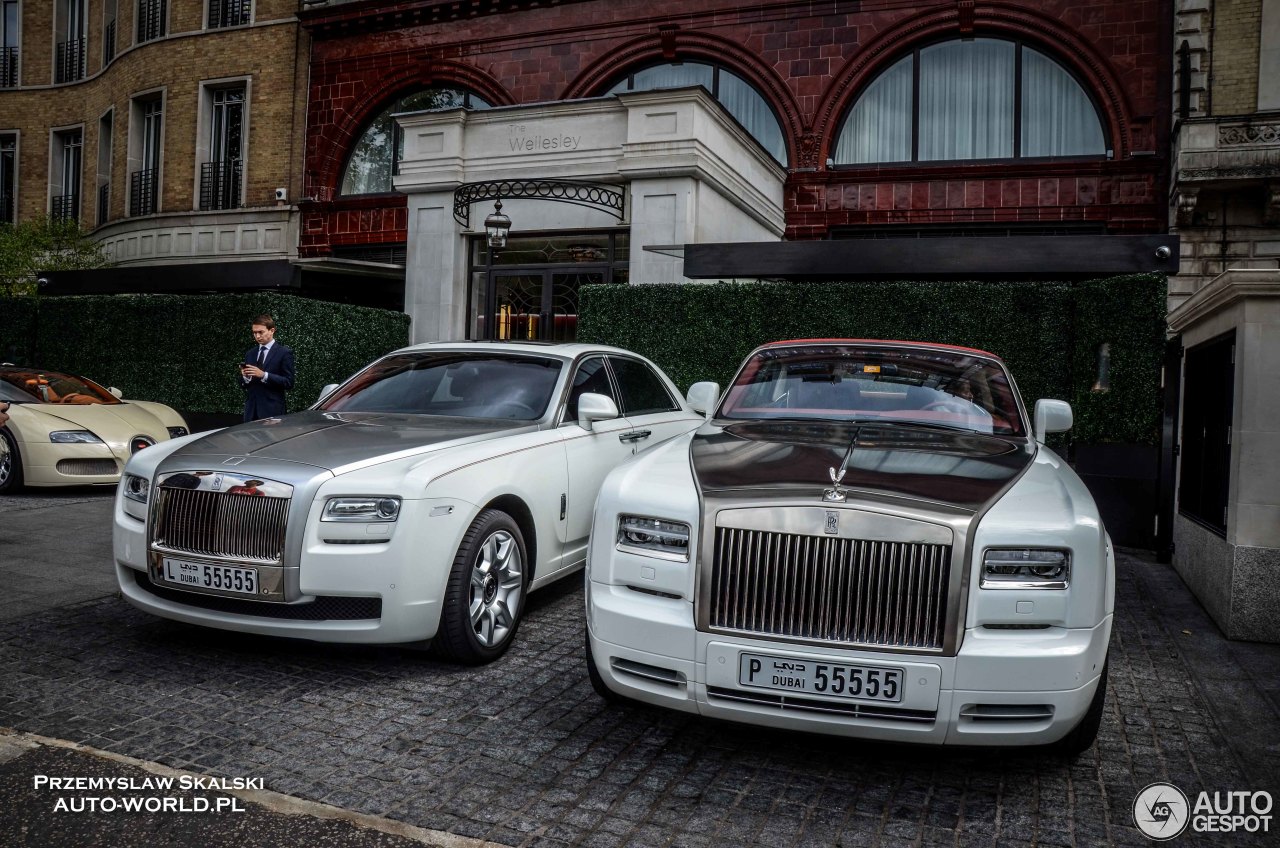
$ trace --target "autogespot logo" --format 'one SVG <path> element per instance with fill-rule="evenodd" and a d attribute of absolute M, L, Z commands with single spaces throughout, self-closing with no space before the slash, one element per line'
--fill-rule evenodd
<path fill-rule="evenodd" d="M 1155 840 L 1167 840 L 1178 836 L 1186 829 L 1189 819 L 1189 807 L 1187 798 L 1181 790 L 1169 783 L 1152 783 L 1137 794 L 1133 806 L 1133 816 L 1135 823 L 1145 836 Z"/>

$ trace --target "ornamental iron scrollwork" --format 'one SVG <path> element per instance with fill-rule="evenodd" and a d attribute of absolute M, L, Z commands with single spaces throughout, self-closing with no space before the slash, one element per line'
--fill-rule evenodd
<path fill-rule="evenodd" d="M 470 227 L 470 208 L 472 204 L 488 200 L 519 198 L 533 198 L 574 204 L 599 209 L 612 215 L 622 222 L 625 216 L 625 193 L 621 186 L 584 181 L 568 180 L 496 180 L 464 184 L 455 189 L 453 215 L 456 221 L 465 227 Z"/>

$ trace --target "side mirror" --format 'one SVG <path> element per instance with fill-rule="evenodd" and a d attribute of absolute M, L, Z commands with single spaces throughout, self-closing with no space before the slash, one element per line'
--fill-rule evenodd
<path fill-rule="evenodd" d="M 709 417 L 713 411 L 720 394 L 720 389 L 717 383 L 709 381 L 703 381 L 692 384 L 689 389 L 686 396 L 687 402 L 693 410 Z"/>
<path fill-rule="evenodd" d="M 317 402 L 323 401 L 325 398 L 338 388 L 339 384 L 326 384 L 321 390 Z"/>
<path fill-rule="evenodd" d="M 1044 443 L 1048 433 L 1063 432 L 1070 430 L 1073 424 L 1073 414 L 1070 405 L 1065 401 L 1049 399 L 1041 399 L 1036 402 L 1034 414 L 1034 421 L 1035 437 L 1037 442 Z"/>
<path fill-rule="evenodd" d="M 108 392 L 118 399 L 122 399 L 123 395 L 122 391 L 117 388 L 113 386 L 108 388 Z"/>
<path fill-rule="evenodd" d="M 618 418 L 620 414 L 617 406 L 614 400 L 604 395 L 593 393 L 585 393 L 578 399 L 578 424 L 585 430 L 592 431 L 592 422 Z"/>

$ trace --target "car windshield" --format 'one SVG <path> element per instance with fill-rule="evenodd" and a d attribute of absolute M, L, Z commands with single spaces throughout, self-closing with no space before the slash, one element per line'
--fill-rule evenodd
<path fill-rule="evenodd" d="M 762 349 L 749 359 L 726 394 L 717 417 L 732 419 L 783 419 L 894 422 L 1021 436 L 1025 432 L 1015 392 L 1005 370 L 996 360 L 963 351 L 849 344 L 817 344 Z"/>
<path fill-rule="evenodd" d="M 57 372 L 20 368 L 0 370 L 0 380 L 10 389 L 14 389 L 18 392 L 6 391 L 2 399 L 23 402 L 51 403 L 84 405 L 89 404 L 118 404 L 122 402 L 105 389 L 89 380 Z"/>
<path fill-rule="evenodd" d="M 533 421 L 542 418 L 549 404 L 562 367 L 561 361 L 542 357 L 455 352 L 422 352 L 391 355 L 374 363 L 320 404 L 318 408 L 326 411 L 395 413 Z"/>

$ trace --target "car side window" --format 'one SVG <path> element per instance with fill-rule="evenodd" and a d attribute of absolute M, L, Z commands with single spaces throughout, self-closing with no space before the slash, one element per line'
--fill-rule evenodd
<path fill-rule="evenodd" d="M 618 399 L 609 380 L 604 357 L 593 357 L 582 362 L 574 376 L 563 422 L 577 422 L 579 398 L 586 393 L 592 393 L 604 395 L 618 403 Z"/>
<path fill-rule="evenodd" d="M 633 416 L 678 410 L 679 406 L 673 399 L 662 381 L 647 364 L 636 360 L 620 357 L 609 357 L 622 397 L 621 409 L 623 415 Z"/>

